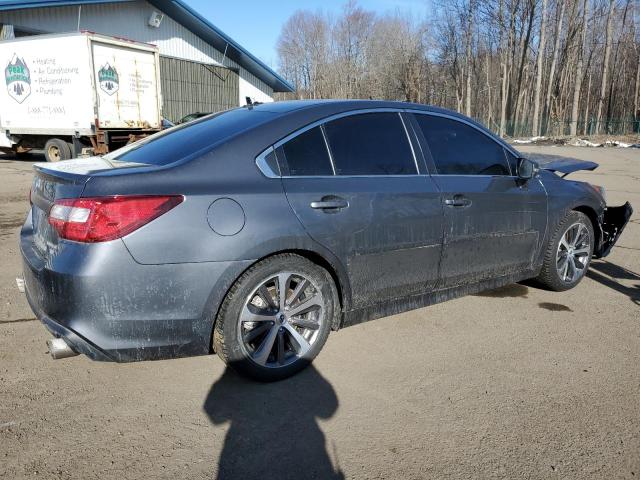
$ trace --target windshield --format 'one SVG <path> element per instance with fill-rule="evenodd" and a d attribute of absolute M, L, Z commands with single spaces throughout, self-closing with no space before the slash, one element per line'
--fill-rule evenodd
<path fill-rule="evenodd" d="M 211 149 L 217 144 L 239 133 L 259 125 L 274 117 L 273 114 L 245 108 L 237 108 L 172 128 L 155 134 L 107 154 L 103 158 L 110 162 L 119 162 L 163 166 L 201 154 Z"/>

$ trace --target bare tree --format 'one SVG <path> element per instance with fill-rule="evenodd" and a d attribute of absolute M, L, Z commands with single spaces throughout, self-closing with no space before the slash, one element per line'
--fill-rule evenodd
<path fill-rule="evenodd" d="M 613 17 L 615 6 L 615 0 L 609 0 L 609 8 L 607 18 L 605 50 L 602 66 L 601 88 L 598 100 L 597 118 L 597 125 L 596 129 L 597 133 L 601 133 L 602 127 L 602 112 L 607 88 L 609 65 L 609 60 L 611 49 Z"/>
<path fill-rule="evenodd" d="M 640 114 L 640 39 L 634 19 L 638 8 L 635 0 L 435 0 L 435 12 L 427 18 L 417 18 L 409 12 L 397 11 L 381 14 L 364 9 L 354 0 L 349 0 L 338 12 L 300 10 L 294 13 L 283 26 L 277 46 L 280 72 L 296 86 L 295 98 L 376 98 L 434 104 L 459 111 L 484 122 L 501 135 L 521 135 L 594 133 L 603 130 L 621 132 L 632 130 Z"/>
<path fill-rule="evenodd" d="M 532 122 L 533 134 L 536 136 L 540 134 L 539 116 L 540 100 L 540 95 L 542 86 L 543 68 L 544 52 L 545 48 L 546 32 L 547 6 L 548 0 L 543 0 L 542 9 L 541 25 L 540 28 L 538 49 L 536 73 L 536 82 L 534 104 L 533 118 Z"/>
<path fill-rule="evenodd" d="M 583 0 L 582 13 L 582 18 L 580 30 L 581 34 L 580 51 L 577 56 L 573 95 L 570 129 L 570 136 L 577 136 L 578 112 L 579 108 L 580 94 L 581 87 L 583 80 L 583 72 L 584 58 L 587 46 L 586 42 L 587 20 L 589 3 L 588 0 Z"/>

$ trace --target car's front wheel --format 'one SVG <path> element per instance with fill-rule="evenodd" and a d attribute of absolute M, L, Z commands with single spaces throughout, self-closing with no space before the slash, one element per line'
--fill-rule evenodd
<path fill-rule="evenodd" d="M 556 291 L 564 291 L 572 288 L 580 282 L 586 273 L 590 264 L 594 248 L 594 231 L 593 226 L 588 216 L 581 212 L 571 211 L 558 226 L 553 237 L 548 244 L 542 270 L 537 280 L 549 288 Z"/>
<path fill-rule="evenodd" d="M 330 275 L 325 269 L 296 254 L 280 254 L 266 259 L 249 268 L 233 285 L 224 300 L 217 317 L 213 339 L 216 352 L 229 365 L 241 373 L 261 381 L 279 380 L 293 375 L 309 364 L 321 350 L 329 334 L 334 317 L 339 308 L 339 301 L 335 285 Z"/>

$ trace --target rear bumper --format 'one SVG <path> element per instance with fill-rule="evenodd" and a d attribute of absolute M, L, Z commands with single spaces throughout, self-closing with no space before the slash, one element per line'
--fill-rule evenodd
<path fill-rule="evenodd" d="M 633 213 L 633 209 L 630 203 L 626 202 L 624 205 L 616 207 L 607 207 L 602 216 L 598 226 L 600 230 L 600 242 L 594 253 L 594 258 L 602 258 L 608 255 L 622 233 Z"/>
<path fill-rule="evenodd" d="M 20 243 L 26 294 L 32 310 L 54 336 L 64 338 L 73 349 L 95 360 L 124 362 L 200 355 L 210 353 L 213 321 L 219 305 L 230 285 L 250 262 L 217 262 L 155 265 L 142 265 L 135 262 L 121 240 L 96 244 L 85 244 L 74 242 L 61 242 L 57 251 L 45 260 L 34 247 L 31 225 L 29 218 L 21 233 Z"/>
<path fill-rule="evenodd" d="M 65 339 L 71 348 L 78 353 L 83 354 L 96 361 L 114 361 L 114 358 L 109 357 L 105 352 L 87 340 L 81 337 L 71 330 L 59 324 L 40 311 L 38 311 L 38 307 L 34 304 L 27 289 L 25 292 L 29 305 L 36 316 L 45 326 L 54 337 Z"/>

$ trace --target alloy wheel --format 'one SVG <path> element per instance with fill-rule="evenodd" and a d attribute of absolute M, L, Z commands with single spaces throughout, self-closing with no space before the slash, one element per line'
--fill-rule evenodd
<path fill-rule="evenodd" d="M 563 282 L 572 283 L 585 274 L 590 259 L 591 247 L 590 243 L 591 241 L 590 234 L 587 226 L 579 222 L 570 226 L 565 232 L 561 238 L 558 248 L 556 258 L 556 266 L 559 277 Z"/>
<path fill-rule="evenodd" d="M 264 367 L 277 368 L 289 365 L 306 356 L 316 341 L 320 330 L 326 320 L 325 302 L 320 288 L 311 280 L 301 273 L 289 272 L 281 272 L 263 281 L 247 298 L 240 313 L 238 321 L 239 337 L 246 354 L 255 363 Z"/>

